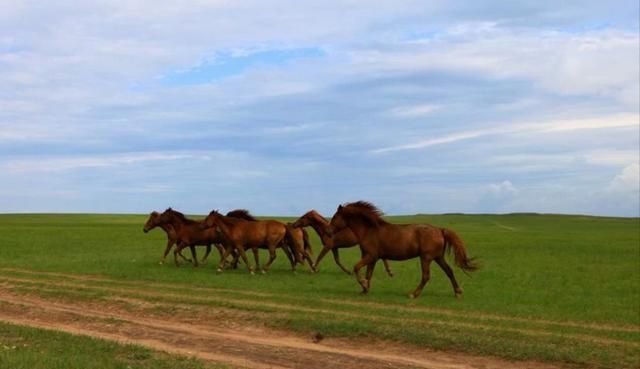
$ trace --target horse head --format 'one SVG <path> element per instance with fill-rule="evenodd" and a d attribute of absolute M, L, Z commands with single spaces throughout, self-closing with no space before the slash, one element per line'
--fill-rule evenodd
<path fill-rule="evenodd" d="M 143 232 L 146 233 L 158 226 L 158 218 L 160 214 L 156 211 L 152 211 L 154 212 L 151 212 L 148 219 L 145 224 L 143 228 Z"/>

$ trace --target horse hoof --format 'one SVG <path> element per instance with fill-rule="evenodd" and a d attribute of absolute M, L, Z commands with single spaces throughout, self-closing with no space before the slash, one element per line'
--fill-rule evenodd
<path fill-rule="evenodd" d="M 266 274 L 267 272 L 267 270 L 263 269 L 261 270 L 261 274 Z"/>
<path fill-rule="evenodd" d="M 255 275 L 255 272 L 254 271 L 250 271 L 250 275 Z"/>
<path fill-rule="evenodd" d="M 388 273 L 389 277 L 394 277 L 394 273 L 390 272 Z"/>
<path fill-rule="evenodd" d="M 218 268 L 216 272 L 218 273 L 218 274 L 223 272 L 223 269 L 222 268 Z"/>
<path fill-rule="evenodd" d="M 457 292 L 456 291 L 455 296 L 457 299 L 461 299 L 462 297 L 462 292 Z"/>
<path fill-rule="evenodd" d="M 416 297 L 417 296 L 413 293 L 409 294 L 409 296 L 410 299 L 415 299 Z"/>
<path fill-rule="evenodd" d="M 161 261 L 157 264 L 162 265 L 165 263 L 162 261 Z"/>

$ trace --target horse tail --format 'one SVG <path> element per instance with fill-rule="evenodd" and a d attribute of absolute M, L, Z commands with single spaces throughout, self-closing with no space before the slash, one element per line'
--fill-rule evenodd
<path fill-rule="evenodd" d="M 445 242 L 445 249 L 451 252 L 451 249 L 453 249 L 454 253 L 455 264 L 459 267 L 466 272 L 472 272 L 478 269 L 479 265 L 475 262 L 475 258 L 468 257 L 464 244 L 462 240 L 457 233 L 450 229 L 442 228 L 442 232 Z"/>
<path fill-rule="evenodd" d="M 300 228 L 302 232 L 304 245 L 304 250 L 308 252 L 308 254 L 312 256 L 313 255 L 313 251 L 311 247 L 311 242 L 310 244 L 309 236 L 307 232 L 304 228 Z"/>
<path fill-rule="evenodd" d="M 284 240 L 289 247 L 290 250 L 293 254 L 297 262 L 303 264 L 304 260 L 302 259 L 303 251 L 298 241 L 295 236 L 294 232 L 299 229 L 293 227 L 290 223 L 285 224 L 286 233 L 285 234 L 285 240 Z"/>

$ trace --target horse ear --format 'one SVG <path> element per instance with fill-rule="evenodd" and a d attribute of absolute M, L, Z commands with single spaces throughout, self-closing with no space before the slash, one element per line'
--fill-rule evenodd
<path fill-rule="evenodd" d="M 342 207 L 344 206 L 340 205 L 339 204 L 338 211 L 342 209 L 344 208 Z"/>

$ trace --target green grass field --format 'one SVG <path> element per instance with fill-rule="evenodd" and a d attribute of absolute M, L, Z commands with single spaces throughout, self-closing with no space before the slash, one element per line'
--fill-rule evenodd
<path fill-rule="evenodd" d="M 362 297 L 355 279 L 339 270 L 329 255 L 322 261 L 318 275 L 301 268 L 296 275 L 290 273 L 286 259 L 280 252 L 269 274 L 251 276 L 243 269 L 216 274 L 217 252 L 212 254 L 209 264 L 196 269 L 184 264 L 178 269 L 171 263 L 157 265 L 165 244 L 165 234 L 159 229 L 145 235 L 141 230 L 147 216 L 127 215 L 0 215 L 0 277 L 16 275 L 10 268 L 110 276 L 128 283 L 147 281 L 171 283 L 177 286 L 217 287 L 225 290 L 221 298 L 192 303 L 217 305 L 252 311 L 271 311 L 270 302 L 288 305 L 287 316 L 264 321 L 270 325 L 305 332 L 320 331 L 329 336 L 372 336 L 439 349 L 501 356 L 512 359 L 531 359 L 594 367 L 637 367 L 640 362 L 640 219 L 524 214 L 509 215 L 435 215 L 391 217 L 390 221 L 402 223 L 428 223 L 456 230 L 465 241 L 470 255 L 478 257 L 482 267 L 469 278 L 455 267 L 455 273 L 465 292 L 463 299 L 455 299 L 448 279 L 434 263 L 430 280 L 419 299 L 411 300 L 406 297 L 419 281 L 419 261 L 390 262 L 396 276 L 389 279 L 380 263 L 376 269 L 370 294 Z M 341 250 L 342 262 L 350 267 L 358 260 L 359 249 Z M 90 298 L 78 290 L 73 293 L 61 289 L 55 293 L 72 298 Z M 239 294 L 235 291 L 265 292 L 271 294 L 257 301 L 255 297 Z M 316 256 L 321 248 L 314 232 L 310 230 Z M 9 326 L 0 326 L 1 336 Z M 261 253 L 261 261 L 266 261 L 267 253 Z M 8 332 L 27 332 L 13 329 Z M 204 248 L 198 248 L 200 257 Z"/>

